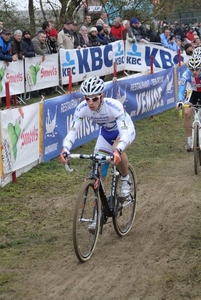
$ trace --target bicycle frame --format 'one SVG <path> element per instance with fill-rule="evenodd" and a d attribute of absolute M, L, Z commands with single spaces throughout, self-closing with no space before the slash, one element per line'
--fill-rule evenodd
<path fill-rule="evenodd" d="M 109 223 L 107 218 L 111 217 L 114 229 L 118 236 L 123 236 L 127 234 L 132 227 L 135 215 L 136 203 L 136 193 L 137 181 L 134 169 L 131 165 L 128 165 L 128 171 L 130 174 L 131 182 L 132 186 L 129 194 L 126 198 L 119 196 L 120 184 L 119 186 L 120 173 L 115 166 L 112 166 L 112 178 L 107 183 L 111 183 L 110 188 L 110 197 L 107 199 L 105 188 L 101 176 L 101 166 L 104 162 L 109 163 L 114 158 L 113 155 L 108 156 L 77 154 L 72 154 L 70 158 L 89 159 L 93 162 L 92 163 L 90 175 L 81 186 L 77 199 L 74 212 L 73 225 L 73 240 L 74 248 L 77 258 L 82 262 L 87 261 L 91 256 L 96 246 L 98 235 L 103 233 L 103 225 Z M 110 187 L 106 185 L 106 190 Z"/>
<path fill-rule="evenodd" d="M 119 173 L 114 165 L 112 166 L 113 170 L 112 182 L 110 199 L 110 203 L 108 203 L 108 200 L 101 177 L 100 170 L 102 164 L 106 162 L 110 162 L 113 158 L 113 155 L 109 156 L 103 156 L 96 154 L 84 155 L 86 154 L 71 154 L 71 158 L 89 159 L 92 160 L 92 166 L 90 175 L 89 179 L 94 179 L 94 190 L 98 190 L 103 208 L 106 217 L 112 217 L 114 214 L 115 195 L 116 183 L 116 179 L 119 174 Z"/>
<path fill-rule="evenodd" d="M 199 127 L 199 147 L 201 150 L 201 105 L 199 104 L 192 105 L 190 104 L 185 104 L 184 103 L 183 108 L 193 108 L 194 110 L 194 117 L 191 128 L 192 128 L 192 132 L 193 142 L 194 144 L 194 132 L 195 124 L 198 123 Z"/>

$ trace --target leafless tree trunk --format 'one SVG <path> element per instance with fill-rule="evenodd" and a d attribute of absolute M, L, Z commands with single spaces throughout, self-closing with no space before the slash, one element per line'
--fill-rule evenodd
<path fill-rule="evenodd" d="M 30 20 L 30 27 L 31 35 L 34 36 L 35 36 L 36 32 L 36 26 L 35 22 L 34 9 L 33 0 L 29 0 L 28 3 L 29 16 Z"/>

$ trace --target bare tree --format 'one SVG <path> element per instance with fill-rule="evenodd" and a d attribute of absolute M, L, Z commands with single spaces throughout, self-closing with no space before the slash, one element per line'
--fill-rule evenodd
<path fill-rule="evenodd" d="M 36 31 L 35 15 L 35 11 L 34 7 L 33 0 L 29 0 L 28 3 L 28 7 L 30 22 L 30 30 L 33 37 Z"/>

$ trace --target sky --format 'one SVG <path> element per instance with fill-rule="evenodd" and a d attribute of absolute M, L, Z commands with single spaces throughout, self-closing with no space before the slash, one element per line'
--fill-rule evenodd
<path fill-rule="evenodd" d="M 15 3 L 13 4 L 17 5 L 18 10 L 28 10 L 28 0 L 9 0 L 6 2 L 11 3 Z M 39 1 L 40 0 L 34 0 L 34 4 L 36 8 L 40 8 Z M 57 0 L 51 0 L 52 3 L 59 4 L 59 1 Z M 46 3 L 46 1 L 44 0 L 41 1 L 44 3 Z"/>

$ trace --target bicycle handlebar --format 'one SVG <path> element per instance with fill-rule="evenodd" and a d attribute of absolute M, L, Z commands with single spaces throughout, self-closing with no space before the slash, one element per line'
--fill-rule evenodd
<path fill-rule="evenodd" d="M 114 154 L 109 155 L 105 156 L 107 155 L 91 154 L 70 154 L 70 156 L 68 157 L 75 159 L 88 159 L 95 160 L 93 159 L 98 160 L 112 160 L 114 156 L 112 155 Z"/>
<path fill-rule="evenodd" d="M 97 160 L 108 161 L 108 162 L 112 161 L 114 157 L 113 154 L 109 155 L 105 156 L 107 155 L 91 154 L 71 154 L 70 153 L 69 158 L 76 159 L 86 159 Z M 72 172 L 73 170 L 70 166 L 68 162 L 67 164 L 66 162 L 65 167 L 66 172 Z"/>
<path fill-rule="evenodd" d="M 178 106 L 179 110 L 180 109 L 179 113 L 180 117 L 182 117 L 183 111 L 182 109 L 185 108 L 193 108 L 198 110 L 201 109 L 201 104 L 193 104 L 191 103 L 187 104 L 179 103 Z"/>

